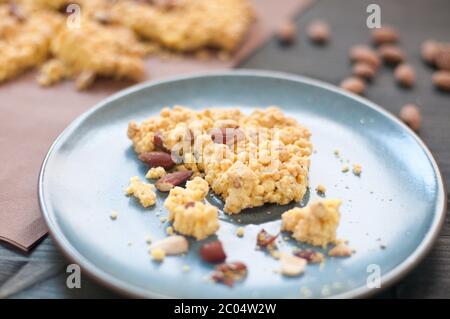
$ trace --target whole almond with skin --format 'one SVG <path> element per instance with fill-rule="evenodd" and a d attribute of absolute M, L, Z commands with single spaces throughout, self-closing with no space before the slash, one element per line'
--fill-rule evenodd
<path fill-rule="evenodd" d="M 296 26 L 293 21 L 289 20 L 285 20 L 278 28 L 277 31 L 277 37 L 280 43 L 286 45 L 292 44 L 295 40 L 297 33 Z"/>
<path fill-rule="evenodd" d="M 408 104 L 408 105 L 403 106 L 401 110 L 399 115 L 400 119 L 412 129 L 417 132 L 420 128 L 421 122 L 421 115 L 419 110 L 418 107 L 412 104 Z"/>
<path fill-rule="evenodd" d="M 164 152 L 159 151 L 155 151 L 151 152 L 141 153 L 138 158 L 150 167 L 157 167 L 159 166 L 165 168 L 163 169 L 168 169 L 172 168 L 175 164 L 175 163 L 172 158 L 171 154 Z"/>
<path fill-rule="evenodd" d="M 431 65 L 434 65 L 436 56 L 440 49 L 441 44 L 438 42 L 434 40 L 428 40 L 424 42 L 423 42 L 421 46 L 421 53 L 423 60 Z"/>
<path fill-rule="evenodd" d="M 438 71 L 433 74 L 432 79 L 433 84 L 438 88 L 444 91 L 450 91 L 450 71 Z"/>
<path fill-rule="evenodd" d="M 435 57 L 435 64 L 436 66 L 439 70 L 450 71 L 450 45 L 446 44 L 447 45 L 442 44 Z"/>
<path fill-rule="evenodd" d="M 382 26 L 381 28 L 377 28 L 373 29 L 372 34 L 372 38 L 373 42 L 377 45 L 380 45 L 390 43 L 394 43 L 398 41 L 399 39 L 399 35 L 398 31 L 394 28 L 390 26 Z"/>
<path fill-rule="evenodd" d="M 356 45 L 351 48 L 349 52 L 350 58 L 353 62 L 363 62 L 372 65 L 377 70 L 381 63 L 379 56 L 373 49 L 365 45 Z"/>
<path fill-rule="evenodd" d="M 415 84 L 416 78 L 416 74 L 414 69 L 411 65 L 403 63 L 396 67 L 394 72 L 394 76 L 397 82 L 401 85 L 407 87 L 411 87 Z"/>
<path fill-rule="evenodd" d="M 210 132 L 212 140 L 216 143 L 221 144 L 233 144 L 237 143 L 245 138 L 245 135 L 243 131 L 238 128 L 213 128 Z"/>
<path fill-rule="evenodd" d="M 330 37 L 330 30 L 329 25 L 325 22 L 321 20 L 313 20 L 309 25 L 307 29 L 307 34 L 310 40 L 315 43 L 322 44 L 328 42 Z"/>
<path fill-rule="evenodd" d="M 200 254 L 203 260 L 210 263 L 221 263 L 225 261 L 226 259 L 226 255 L 224 251 L 222 243 L 218 240 L 216 240 L 203 244 L 200 249 Z"/>
<path fill-rule="evenodd" d="M 162 133 L 157 133 L 154 135 L 154 139 L 153 141 L 155 149 L 168 152 L 164 146 L 163 142 L 163 138 L 161 134 Z"/>
<path fill-rule="evenodd" d="M 363 94 L 366 88 L 364 81 L 359 78 L 355 77 L 351 77 L 346 79 L 341 82 L 340 87 L 346 90 L 359 95 Z"/>
<path fill-rule="evenodd" d="M 405 55 L 403 51 L 398 47 L 394 45 L 387 44 L 382 46 L 381 46 L 379 50 L 379 53 L 384 62 L 388 64 L 395 64 L 393 65 L 403 62 L 405 59 Z"/>
<path fill-rule="evenodd" d="M 179 171 L 171 173 L 168 174 L 162 177 L 157 181 L 155 185 L 158 190 L 162 192 L 167 192 L 169 191 L 176 186 L 178 186 L 184 183 L 185 182 L 192 176 L 193 172 L 189 170 L 182 170 L 184 171 Z"/>
<path fill-rule="evenodd" d="M 352 75 L 371 81 L 375 75 L 376 71 L 374 67 L 372 65 L 365 62 L 358 62 L 356 63 L 355 63 L 352 69 Z"/>

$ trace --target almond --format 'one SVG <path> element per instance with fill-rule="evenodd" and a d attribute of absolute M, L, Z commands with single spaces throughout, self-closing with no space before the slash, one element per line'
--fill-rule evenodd
<path fill-rule="evenodd" d="M 167 192 L 169 191 L 176 186 L 178 186 L 185 182 L 192 176 L 193 172 L 189 170 L 182 170 L 184 171 L 179 171 L 171 173 L 168 174 L 162 177 L 157 181 L 155 185 L 158 190 L 162 192 Z"/>
<path fill-rule="evenodd" d="M 380 45 L 388 43 L 394 43 L 398 41 L 399 39 L 399 35 L 398 31 L 394 28 L 390 26 L 382 26 L 381 28 L 377 28 L 372 31 L 372 39 L 375 44 Z"/>
<path fill-rule="evenodd" d="M 294 253 L 295 256 L 306 260 L 309 263 L 319 263 L 323 261 L 324 259 L 324 257 L 322 253 L 309 249 L 303 249 L 295 252 Z"/>
<path fill-rule="evenodd" d="M 421 46 L 421 53 L 423 60 L 432 65 L 434 65 L 436 56 L 440 49 L 441 44 L 438 42 L 434 40 L 428 40 L 424 42 L 423 42 Z"/>
<path fill-rule="evenodd" d="M 168 152 L 168 151 L 165 147 L 163 142 L 163 138 L 161 134 L 159 132 L 154 135 L 153 145 L 154 144 L 155 149 L 166 152 Z"/>
<path fill-rule="evenodd" d="M 278 236 L 278 235 L 273 236 L 268 233 L 263 229 L 261 229 L 257 235 L 257 246 L 264 248 L 268 247 L 270 248 L 274 248 L 275 244 L 275 241 Z"/>
<path fill-rule="evenodd" d="M 365 45 L 355 45 L 350 49 L 349 56 L 350 54 L 350 59 L 355 62 L 364 62 L 371 65 L 377 70 L 381 63 L 378 55 L 374 50 L 369 47 Z"/>
<path fill-rule="evenodd" d="M 376 70 L 371 64 L 364 62 L 358 62 L 353 66 L 352 73 L 353 75 L 370 81 L 375 76 Z"/>
<path fill-rule="evenodd" d="M 296 256 L 290 255 L 283 253 L 280 257 L 281 271 L 283 275 L 290 276 L 298 276 L 304 273 L 307 263 L 308 262 L 304 259 Z"/>
<path fill-rule="evenodd" d="M 403 62 L 405 59 L 405 55 L 403 51 L 398 47 L 394 45 L 386 44 L 381 47 L 380 46 L 379 53 L 384 62 L 388 64 L 397 64 Z"/>
<path fill-rule="evenodd" d="M 213 241 L 203 244 L 200 249 L 200 254 L 203 260 L 210 263 L 221 263 L 225 261 L 226 257 L 226 255 L 224 251 L 222 243 L 218 240 L 214 241 Z"/>
<path fill-rule="evenodd" d="M 282 23 L 278 28 L 277 33 L 277 37 L 280 43 L 286 45 L 292 44 L 295 40 L 297 33 L 296 26 L 292 21 L 288 20 Z"/>
<path fill-rule="evenodd" d="M 164 251 L 166 255 L 179 255 L 187 252 L 189 248 L 189 244 L 186 238 L 182 236 L 176 235 L 172 236 L 170 236 L 158 241 L 153 243 L 150 247 L 151 251 L 155 249 L 160 249 Z"/>
<path fill-rule="evenodd" d="M 421 115 L 419 110 L 418 107 L 412 104 L 408 104 L 408 105 L 403 106 L 400 112 L 399 116 L 402 121 L 409 126 L 415 131 L 417 131 L 420 129 L 421 121 Z"/>
<path fill-rule="evenodd" d="M 149 152 L 143 153 L 139 155 L 139 159 L 145 163 L 150 167 L 163 167 L 164 169 L 168 169 L 172 168 L 175 164 L 175 163 L 172 158 L 171 155 L 165 152 L 157 151 L 152 151 L 154 152 Z"/>
<path fill-rule="evenodd" d="M 398 83 L 403 86 L 407 87 L 411 87 L 415 84 L 416 78 L 416 74 L 414 69 L 411 65 L 403 63 L 395 68 L 394 75 L 395 78 Z"/>
<path fill-rule="evenodd" d="M 438 88 L 444 91 L 450 91 L 450 71 L 438 71 L 434 73 L 432 77 L 433 84 Z"/>
<path fill-rule="evenodd" d="M 351 77 L 346 79 L 341 82 L 340 87 L 346 90 L 359 95 L 363 94 L 366 88 L 366 86 L 364 82 L 360 79 L 356 77 Z"/>
<path fill-rule="evenodd" d="M 437 68 L 441 70 L 450 71 L 450 45 L 446 44 L 448 45 L 441 45 L 441 46 L 437 53 L 435 57 L 435 64 Z"/>
<path fill-rule="evenodd" d="M 216 266 L 214 273 L 212 275 L 212 279 L 217 282 L 225 284 L 229 286 L 233 286 L 234 282 L 243 279 L 247 274 L 247 267 L 244 263 L 240 262 L 234 262 L 230 263 L 226 263 Z"/>
<path fill-rule="evenodd" d="M 322 44 L 328 42 L 330 37 L 330 30 L 329 25 L 325 22 L 321 20 L 315 20 L 309 24 L 307 31 L 307 34 L 310 40 L 315 43 Z"/>

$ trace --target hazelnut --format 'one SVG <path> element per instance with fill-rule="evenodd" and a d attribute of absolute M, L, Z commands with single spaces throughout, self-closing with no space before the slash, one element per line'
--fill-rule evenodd
<path fill-rule="evenodd" d="M 399 115 L 400 119 L 412 129 L 417 132 L 420 128 L 421 122 L 421 115 L 419 110 L 418 107 L 412 104 L 408 104 L 408 105 L 403 106 L 401 110 Z"/>
<path fill-rule="evenodd" d="M 355 45 L 350 49 L 349 56 L 350 54 L 350 59 L 355 62 L 364 62 L 371 65 L 377 70 L 381 63 L 378 55 L 374 50 L 369 47 L 365 45 Z"/>
<path fill-rule="evenodd" d="M 307 34 L 311 41 L 315 43 L 322 44 L 328 42 L 330 37 L 330 30 L 329 25 L 325 22 L 321 20 L 314 20 L 314 21 L 310 23 L 307 29 Z"/>
<path fill-rule="evenodd" d="M 359 95 L 363 94 L 366 88 L 366 86 L 364 82 L 360 78 L 354 77 L 349 77 L 341 82 L 340 87 L 346 90 Z"/>
<path fill-rule="evenodd" d="M 293 21 L 287 20 L 282 23 L 278 28 L 277 32 L 277 36 L 280 43 L 287 45 L 292 44 L 295 40 L 297 33 L 296 26 Z"/>
<path fill-rule="evenodd" d="M 372 31 L 372 38 L 373 42 L 377 45 L 380 45 L 388 43 L 394 43 L 398 41 L 399 39 L 399 35 L 398 31 L 394 28 L 390 26 L 382 26 L 381 28 L 377 28 Z"/>
<path fill-rule="evenodd" d="M 388 64 L 397 64 L 403 62 L 405 59 L 405 55 L 403 51 L 398 47 L 394 45 L 387 44 L 382 46 L 381 46 L 379 50 L 380 55 L 384 62 Z"/>
<path fill-rule="evenodd" d="M 394 73 L 395 78 L 398 83 L 403 86 L 407 87 L 411 87 L 415 84 L 416 78 L 415 70 L 414 69 L 411 65 L 403 63 L 396 67 Z"/>
<path fill-rule="evenodd" d="M 375 75 L 376 71 L 374 67 L 372 65 L 365 62 L 357 62 L 353 67 L 352 71 L 352 75 L 368 80 L 372 80 Z"/>
<path fill-rule="evenodd" d="M 438 88 L 444 91 L 450 91 L 450 71 L 438 71 L 433 74 L 432 79 L 433 84 Z"/>

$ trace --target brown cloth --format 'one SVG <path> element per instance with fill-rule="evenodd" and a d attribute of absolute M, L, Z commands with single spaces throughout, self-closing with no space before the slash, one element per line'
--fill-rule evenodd
<path fill-rule="evenodd" d="M 0 239 L 10 243 L 23 250 L 27 250 L 48 232 L 40 211 L 37 193 L 38 175 L 43 160 L 51 144 L 62 130 L 80 114 L 114 92 L 131 84 L 108 81 L 96 83 L 92 89 L 86 92 L 77 92 L 72 82 L 66 82 L 51 88 L 41 88 L 35 81 L 36 74 L 31 72 L 0 86 Z M 254 0 L 257 13 L 257 20 L 245 42 L 233 58 L 229 61 L 201 61 L 184 58 L 164 61 L 153 57 L 146 61 L 146 68 L 150 79 L 196 71 L 231 68 L 235 66 L 267 40 L 282 21 L 299 13 L 311 4 L 313 0 Z"/>

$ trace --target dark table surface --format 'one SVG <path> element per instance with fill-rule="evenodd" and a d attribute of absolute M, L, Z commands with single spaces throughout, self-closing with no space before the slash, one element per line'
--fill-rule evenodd
<path fill-rule="evenodd" d="M 450 180 L 450 94 L 436 91 L 431 84 L 432 70 L 420 60 L 420 43 L 429 38 L 450 42 L 450 0 L 395 0 L 372 1 L 350 0 L 317 0 L 314 6 L 299 17 L 297 21 L 299 33 L 296 43 L 290 47 L 280 47 L 275 39 L 269 42 L 241 65 L 242 68 L 263 69 L 291 72 L 337 84 L 351 72 L 348 56 L 348 49 L 352 44 L 369 43 L 369 30 L 366 26 L 366 8 L 369 3 L 380 4 L 382 23 L 395 25 L 401 31 L 401 46 L 406 52 L 408 62 L 414 66 L 417 72 L 417 85 L 412 90 L 399 89 L 395 84 L 391 69 L 383 68 L 366 92 L 366 97 L 397 115 L 402 105 L 412 102 L 420 105 L 423 117 L 423 123 L 420 135 L 434 155 L 446 180 Z M 82 277 L 82 289 L 68 289 L 66 285 L 66 268 L 69 263 L 55 246 L 50 238 L 44 238 L 30 254 L 20 252 L 4 244 L 0 244 L 0 297 L 9 296 L 16 298 L 113 298 L 119 296 L 86 277 Z M 448 217 L 433 249 L 419 266 L 394 286 L 385 289 L 376 296 L 380 298 L 450 298 L 450 223 Z M 304 32 L 308 22 L 316 18 L 325 19 L 332 27 L 331 43 L 323 47 L 318 47 L 309 43 Z"/>

